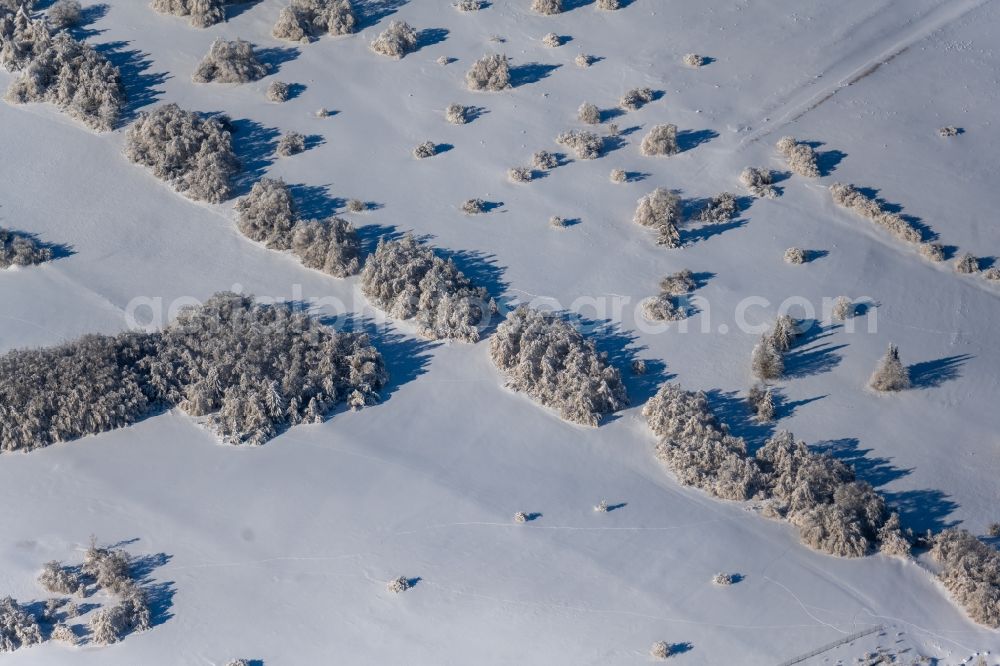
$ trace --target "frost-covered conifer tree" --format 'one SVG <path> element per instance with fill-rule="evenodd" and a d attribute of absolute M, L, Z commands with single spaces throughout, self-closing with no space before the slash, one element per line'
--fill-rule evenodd
<path fill-rule="evenodd" d="M 910 387 L 909 371 L 901 362 L 897 345 L 890 344 L 885 354 L 880 361 L 869 381 L 870 387 L 881 392 L 891 392 L 904 390 Z"/>
<path fill-rule="evenodd" d="M 657 188 L 652 192 L 646 195 L 639 200 L 633 219 L 636 224 L 656 230 L 658 234 L 657 243 L 670 248 L 680 248 L 680 236 L 679 227 L 681 219 L 680 197 L 674 192 L 661 188 Z"/>
<path fill-rule="evenodd" d="M 784 362 L 780 351 L 775 346 L 771 337 L 764 335 L 753 350 L 751 360 L 752 371 L 755 377 L 762 380 L 771 380 L 780 378 L 784 373 Z"/>

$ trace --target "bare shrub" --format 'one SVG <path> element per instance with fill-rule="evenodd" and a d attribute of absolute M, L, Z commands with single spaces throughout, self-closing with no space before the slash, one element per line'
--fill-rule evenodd
<path fill-rule="evenodd" d="M 79 573 L 72 569 L 63 566 L 57 561 L 51 561 L 46 563 L 38 579 L 39 584 L 48 592 L 56 594 L 78 594 L 83 595 L 85 587 Z"/>
<path fill-rule="evenodd" d="M 49 21 L 56 30 L 61 30 L 73 27 L 80 23 L 82 14 L 82 8 L 79 0 L 57 0 L 48 10 L 46 14 Z"/>
<path fill-rule="evenodd" d="M 409 580 L 406 578 L 401 576 L 392 580 L 387 583 L 387 591 L 398 594 L 407 591 L 411 586 Z"/>
<path fill-rule="evenodd" d="M 368 208 L 367 204 L 363 201 L 358 199 L 350 199 L 347 203 L 347 208 L 349 212 L 356 213 L 364 212 Z"/>
<path fill-rule="evenodd" d="M 289 157 L 305 151 L 306 147 L 306 140 L 305 136 L 297 132 L 292 131 L 285 134 L 280 138 L 275 151 L 278 156 L 285 157 Z"/>
<path fill-rule="evenodd" d="M 942 567 L 938 577 L 944 586 L 965 609 L 969 616 L 977 622 L 995 628 L 1000 626 L 1000 553 L 995 549 L 981 542 L 966 530 L 950 528 L 943 531 L 934 538 L 930 556 Z"/>
<path fill-rule="evenodd" d="M 633 219 L 636 224 L 656 230 L 658 234 L 657 243 L 670 248 L 680 247 L 679 225 L 681 221 L 680 197 L 677 193 L 661 188 L 657 188 L 652 192 L 646 195 L 639 200 Z"/>
<path fill-rule="evenodd" d="M 54 257 L 52 250 L 42 244 L 33 236 L 0 227 L 0 269 L 5 269 L 14 266 L 21 266 L 36 265 L 50 260 Z"/>
<path fill-rule="evenodd" d="M 706 223 L 720 223 L 728 221 L 734 218 L 739 212 L 739 206 L 736 196 L 727 192 L 723 192 L 711 198 L 708 202 L 699 212 L 699 221 Z"/>
<path fill-rule="evenodd" d="M 980 272 L 979 261 L 975 256 L 967 252 L 957 258 L 954 265 L 955 272 L 961 274 L 972 274 Z"/>
<path fill-rule="evenodd" d="M 600 111 L 596 105 L 585 102 L 578 108 L 578 117 L 579 121 L 588 124 L 599 124 L 601 121 Z"/>
<path fill-rule="evenodd" d="M 426 141 L 416 146 L 413 150 L 413 156 L 418 159 L 423 159 L 437 155 L 437 147 L 435 143 L 431 141 Z"/>
<path fill-rule="evenodd" d="M 898 213 L 885 211 L 881 203 L 858 190 L 852 185 L 845 185 L 836 183 L 830 186 L 830 191 L 835 203 L 851 210 L 859 215 L 868 219 L 885 229 L 895 237 L 906 242 L 917 243 L 921 242 L 921 233 L 915 228 Z"/>
<path fill-rule="evenodd" d="M 734 582 L 734 575 L 722 572 L 719 572 L 713 576 L 712 583 L 719 586 L 731 586 Z"/>
<path fill-rule="evenodd" d="M 620 184 L 626 182 L 628 178 L 626 172 L 622 169 L 614 169 L 609 173 L 609 178 L 611 182 Z"/>
<path fill-rule="evenodd" d="M 607 513 L 609 510 L 609 504 L 606 499 L 602 499 L 598 504 L 593 507 L 594 511 L 600 513 Z"/>
<path fill-rule="evenodd" d="M 599 157 L 603 149 L 603 139 L 598 135 L 592 132 L 583 130 L 570 130 L 559 134 L 556 138 L 556 143 L 573 150 L 578 159 L 595 159 Z"/>
<path fill-rule="evenodd" d="M 325 33 L 334 36 L 350 34 L 357 30 L 357 19 L 349 0 L 291 0 L 291 4 L 280 12 L 278 20 L 272 31 L 272 35 L 278 39 L 297 42 L 307 42 L 311 39 Z"/>
<path fill-rule="evenodd" d="M 171 184 L 175 190 L 194 200 L 220 203 L 231 195 L 230 179 L 239 169 L 239 163 L 232 149 L 231 135 L 226 123 L 215 117 L 202 118 L 199 114 L 182 110 L 175 104 L 167 104 L 148 112 L 141 113 L 139 119 L 130 126 L 126 135 L 125 155 L 130 161 L 150 168 L 155 176 Z"/>
<path fill-rule="evenodd" d="M 555 168 L 558 166 L 558 160 L 557 156 L 544 150 L 534 152 L 532 159 L 532 166 L 536 169 L 543 170 L 547 170 Z"/>
<path fill-rule="evenodd" d="M 4 98 L 12 104 L 35 103 L 51 103 L 65 113 L 97 131 L 110 131 L 116 126 L 125 102 L 125 94 L 119 70 L 89 45 L 74 39 L 67 32 L 59 32 L 46 47 L 25 65 L 20 75 L 12 81 Z"/>
<path fill-rule="evenodd" d="M 786 249 L 783 256 L 784 262 L 791 264 L 803 264 L 806 260 L 805 252 L 801 248 L 791 247 Z"/>
<path fill-rule="evenodd" d="M 251 43 L 241 39 L 230 41 L 219 38 L 212 43 L 209 51 L 196 69 L 192 76 L 192 80 L 199 83 L 244 83 L 257 80 L 267 75 L 269 69 L 257 59 Z"/>
<path fill-rule="evenodd" d="M 225 8 L 226 0 L 153 0 L 151 7 L 157 12 L 181 17 L 189 16 L 191 25 L 200 28 L 205 28 L 225 20 Z"/>
<path fill-rule="evenodd" d="M 962 132 L 958 127 L 952 126 L 947 126 L 939 129 L 938 132 L 939 136 L 945 138 L 949 138 L 957 136 Z"/>
<path fill-rule="evenodd" d="M 474 199 L 469 199 L 464 202 L 461 207 L 462 212 L 468 215 L 478 215 L 486 212 L 485 201 L 478 198 L 472 198 Z"/>
<path fill-rule="evenodd" d="M 543 36 L 541 41 L 544 46 L 551 48 L 556 48 L 562 45 L 563 41 L 561 37 L 555 33 L 551 32 Z"/>
<path fill-rule="evenodd" d="M 476 61 L 473 66 L 466 74 L 467 87 L 471 90 L 478 91 L 500 91 L 510 87 L 510 70 L 507 56 L 500 54 L 491 54 L 483 57 Z"/>
<path fill-rule="evenodd" d="M 558 216 L 552 216 L 549 221 L 550 227 L 561 229 L 566 227 L 566 221 L 562 217 Z"/>
<path fill-rule="evenodd" d="M 670 124 L 660 124 L 654 126 L 647 135 L 643 138 L 640 148 L 642 154 L 646 156 L 666 156 L 673 155 L 679 152 L 679 148 L 677 142 L 677 129 L 676 125 Z"/>
<path fill-rule="evenodd" d="M 544 15 L 553 15 L 562 13 L 563 9 L 563 0 L 532 0 L 531 9 L 533 12 Z"/>
<path fill-rule="evenodd" d="M 885 354 L 880 361 L 869 381 L 869 386 L 876 391 L 885 392 L 893 392 L 908 389 L 910 385 L 909 370 L 900 362 L 898 348 L 895 344 L 890 344 Z"/>
<path fill-rule="evenodd" d="M 664 660 L 671 656 L 672 654 L 671 646 L 664 641 L 658 641 L 652 645 L 649 651 L 650 656 L 656 659 Z"/>
<path fill-rule="evenodd" d="M 279 81 L 273 81 L 269 86 L 266 93 L 268 101 L 279 103 L 286 101 L 289 99 L 291 92 L 291 86 L 287 83 Z"/>
<path fill-rule="evenodd" d="M 777 144 L 777 151 L 785 157 L 792 172 L 801 176 L 814 178 L 820 176 L 818 165 L 818 156 L 811 146 L 792 137 L 787 136 L 780 139 Z"/>
<path fill-rule="evenodd" d="M 776 198 L 778 193 L 773 186 L 773 177 L 772 173 L 769 169 L 756 167 L 745 167 L 739 177 L 740 184 L 751 192 L 754 196 L 764 198 Z"/>
<path fill-rule="evenodd" d="M 591 66 L 595 60 L 593 56 L 585 54 L 579 54 L 574 58 L 574 62 L 578 67 L 585 68 Z"/>
<path fill-rule="evenodd" d="M 531 181 L 534 176 L 530 167 L 515 167 L 508 169 L 507 174 L 509 181 L 516 183 L 526 183 Z"/>
<path fill-rule="evenodd" d="M 692 53 L 688 53 L 683 56 L 682 60 L 683 64 L 689 67 L 695 68 L 699 68 L 705 63 L 705 59 L 701 56 L 697 54 Z"/>
<path fill-rule="evenodd" d="M 641 87 L 632 89 L 628 91 L 620 98 L 619 105 L 622 109 L 629 111 L 637 110 L 649 102 L 653 101 L 654 93 L 652 89 L 648 87 Z"/>
<path fill-rule="evenodd" d="M 598 353 L 594 344 L 561 318 L 521 305 L 500 324 L 490 342 L 491 359 L 507 378 L 507 387 L 526 394 L 542 405 L 556 410 L 563 419 L 583 425 L 597 426 L 601 416 L 622 409 L 629 403 L 619 370 L 608 365 L 606 359 Z"/>
<path fill-rule="evenodd" d="M 528 521 L 528 516 L 525 512 L 519 511 L 514 514 L 513 519 L 515 523 L 524 523 Z"/>
<path fill-rule="evenodd" d="M 376 53 L 396 59 L 400 59 L 417 48 L 417 31 L 404 21 L 391 21 L 387 29 L 382 32 L 371 44 L 371 49 Z"/>
<path fill-rule="evenodd" d="M 469 123 L 469 108 L 460 104 L 452 103 L 445 110 L 446 119 L 449 123 L 458 125 Z"/>
<path fill-rule="evenodd" d="M 11 652 L 19 648 L 39 644 L 43 641 L 40 627 L 35 617 L 30 613 L 14 599 L 10 596 L 0 599 L 0 652 Z"/>
<path fill-rule="evenodd" d="M 398 319 L 415 319 L 420 334 L 430 339 L 456 339 L 468 342 L 478 342 L 480 334 L 479 326 L 488 324 L 496 309 L 496 304 L 484 288 L 476 286 L 460 271 L 452 260 L 439 258 L 430 247 L 419 244 L 410 234 L 401 239 L 393 241 L 380 240 L 376 250 L 368 259 L 361 274 L 361 292 L 376 306 Z"/>

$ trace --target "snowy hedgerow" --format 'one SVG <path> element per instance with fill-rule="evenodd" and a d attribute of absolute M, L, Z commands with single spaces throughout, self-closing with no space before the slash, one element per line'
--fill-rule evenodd
<path fill-rule="evenodd" d="M 468 215 L 473 215 L 485 213 L 485 201 L 479 198 L 467 199 L 462 205 L 461 210 Z"/>
<path fill-rule="evenodd" d="M 376 250 L 367 260 L 361 275 L 361 291 L 376 306 L 398 319 L 415 319 L 420 334 L 430 339 L 455 339 L 471 342 L 479 341 L 479 327 L 486 325 L 497 311 L 496 303 L 484 288 L 476 286 L 460 271 L 451 259 L 445 260 L 435 254 L 433 248 L 420 244 L 409 234 L 398 240 L 388 241 L 380 240 Z"/>
<path fill-rule="evenodd" d="M 507 378 L 507 387 L 527 394 L 542 405 L 557 410 L 563 419 L 583 425 L 597 426 L 601 416 L 626 407 L 629 403 L 619 370 L 609 365 L 604 357 L 598 353 L 594 344 L 561 318 L 521 305 L 500 324 L 491 340 L 491 359 Z"/>
<path fill-rule="evenodd" d="M 431 157 L 437 154 L 437 147 L 435 143 L 431 141 L 426 141 L 416 146 L 413 150 L 413 156 L 418 159 L 422 159 Z"/>
<path fill-rule="evenodd" d="M 219 203 L 229 198 L 231 192 L 230 179 L 239 169 L 239 162 L 232 149 L 231 135 L 226 123 L 215 117 L 202 118 L 198 113 L 182 110 L 175 104 L 165 104 L 151 111 L 141 113 L 137 121 L 130 126 L 126 135 L 125 155 L 130 161 L 150 168 L 155 176 L 171 184 L 175 190 L 194 200 Z"/>
<path fill-rule="evenodd" d="M 294 227 L 291 242 L 291 250 L 301 261 L 305 267 L 319 270 L 335 277 L 345 277 L 356 274 L 361 270 L 359 241 L 353 224 L 341 218 L 333 217 L 323 220 L 312 220 L 297 223 Z"/>
<path fill-rule="evenodd" d="M 754 196 L 764 198 L 775 198 L 777 195 L 777 191 L 773 186 L 773 177 L 772 173 L 769 169 L 756 167 L 745 167 L 739 177 L 740 184 L 749 190 Z"/>
<path fill-rule="evenodd" d="M 57 0 L 48 10 L 46 14 L 49 21 L 55 29 L 60 30 L 72 27 L 78 25 L 81 20 L 82 8 L 79 0 Z"/>
<path fill-rule="evenodd" d="M 531 9 L 534 12 L 545 15 L 553 15 L 561 13 L 563 10 L 563 0 L 532 0 Z"/>
<path fill-rule="evenodd" d="M 806 259 L 805 253 L 801 248 L 795 247 L 791 247 L 786 249 L 783 256 L 784 261 L 787 263 L 796 265 L 805 263 Z"/>
<path fill-rule="evenodd" d="M 500 54 L 491 54 L 483 57 L 476 61 L 473 66 L 466 74 L 467 87 L 471 90 L 478 91 L 500 91 L 510 87 L 510 70 L 507 56 Z"/>
<path fill-rule="evenodd" d="M 529 182 L 533 179 L 533 174 L 530 167 L 515 167 L 508 169 L 507 174 L 509 181 L 516 183 L 524 183 Z"/>
<path fill-rule="evenodd" d="M 116 126 L 125 101 L 125 94 L 119 70 L 90 46 L 73 38 L 67 32 L 61 32 L 51 39 L 51 43 L 27 64 L 19 76 L 13 80 L 4 99 L 13 104 L 48 102 L 55 105 L 62 111 L 97 131 L 110 131 Z"/>
<path fill-rule="evenodd" d="M 585 68 L 589 67 L 595 60 L 593 56 L 585 54 L 579 54 L 574 58 L 574 62 L 578 67 Z"/>
<path fill-rule="evenodd" d="M 979 261 L 975 256 L 970 253 L 966 252 L 955 261 L 954 268 L 955 272 L 961 274 L 969 274 L 978 273 L 980 270 L 979 265 Z"/>
<path fill-rule="evenodd" d="M 544 170 L 549 170 L 558 167 L 558 160 L 557 156 L 545 150 L 537 151 L 532 155 L 532 165 L 535 169 Z"/>
<path fill-rule="evenodd" d="M 19 648 L 39 644 L 43 641 L 40 627 L 35 617 L 10 596 L 0 599 L 0 652 L 11 652 Z"/>
<path fill-rule="evenodd" d="M 628 177 L 626 172 L 622 169 L 613 169 L 609 175 L 609 179 L 614 183 L 623 183 L 627 181 Z"/>
<path fill-rule="evenodd" d="M 175 321 L 160 334 L 160 353 L 146 361 L 152 387 L 170 404 L 175 404 L 193 417 L 207 416 L 206 424 L 224 441 L 236 444 L 263 444 L 286 426 L 321 422 L 336 405 L 345 402 L 354 409 L 375 403 L 387 377 L 382 358 L 364 334 L 337 333 L 286 303 L 258 305 L 252 297 L 225 292 L 214 295 L 201 306 L 183 309 Z"/>
<path fill-rule="evenodd" d="M 225 8 L 226 0 L 153 0 L 151 6 L 153 10 L 160 13 L 178 16 L 190 16 L 190 22 L 193 27 L 204 28 L 225 21 Z"/>
<path fill-rule="evenodd" d="M 13 231 L 0 227 L 0 269 L 5 269 L 11 266 L 25 266 L 39 264 L 51 260 L 53 256 L 52 250 L 44 246 L 33 236 Z"/>
<path fill-rule="evenodd" d="M 251 240 L 262 243 L 268 248 L 278 250 L 286 250 L 291 247 L 292 232 L 296 217 L 294 203 L 288 186 L 280 179 L 263 178 L 254 184 L 249 195 L 236 202 L 237 225 L 240 231 Z"/>
<path fill-rule="evenodd" d="M 894 236 L 901 240 L 918 244 L 921 240 L 921 233 L 899 214 L 885 211 L 878 201 L 856 189 L 853 185 L 848 184 L 834 183 L 830 188 L 831 195 L 835 203 L 850 210 L 882 227 Z"/>
<path fill-rule="evenodd" d="M 388 582 L 386 587 L 389 592 L 396 593 L 401 593 L 408 590 L 411 586 L 409 581 L 407 578 L 400 576 Z"/>
<path fill-rule="evenodd" d="M 446 119 L 449 123 L 458 125 L 469 123 L 469 111 L 468 107 L 456 103 L 452 103 L 446 108 L 445 113 Z"/>
<path fill-rule="evenodd" d="M 635 223 L 658 231 L 657 243 L 670 248 L 680 247 L 680 240 L 679 227 L 681 215 L 680 198 L 677 193 L 661 188 L 657 188 L 652 192 L 646 195 L 639 200 L 633 219 Z"/>
<path fill-rule="evenodd" d="M 650 131 L 643 139 L 640 146 L 641 154 L 647 156 L 666 156 L 673 155 L 679 152 L 679 148 L 677 144 L 677 127 L 673 124 L 657 124 Z"/>
<path fill-rule="evenodd" d="M 287 83 L 280 81 L 273 81 L 268 87 L 266 95 L 268 100 L 273 102 L 280 103 L 288 100 L 291 93 L 291 86 Z"/>
<path fill-rule="evenodd" d="M 601 115 L 597 106 L 588 102 L 584 102 L 578 109 L 578 121 L 588 124 L 599 124 L 601 121 Z"/>
<path fill-rule="evenodd" d="M 597 0 L 596 4 L 596 8 L 600 10 L 611 11 L 619 9 L 621 6 L 620 0 Z"/>
<path fill-rule="evenodd" d="M 334 36 L 350 34 L 356 31 L 357 19 L 349 0 L 292 0 L 289 6 L 281 10 L 278 20 L 271 33 L 277 39 L 299 42 L 308 42 L 311 38 L 325 33 Z"/>
<path fill-rule="evenodd" d="M 771 336 L 764 335 L 753 349 L 751 359 L 751 367 L 754 376 L 762 380 L 771 380 L 781 378 L 784 373 L 784 361 L 780 350 L 776 348 Z"/>
<path fill-rule="evenodd" d="M 306 147 L 306 143 L 305 136 L 297 132 L 292 131 L 280 137 L 275 153 L 279 156 L 286 157 L 295 155 L 305 151 Z"/>
<path fill-rule="evenodd" d="M 90 621 L 89 626 L 93 642 L 99 645 L 107 645 L 119 642 L 127 635 L 133 632 L 144 631 L 151 627 L 151 613 L 145 592 L 133 583 L 130 587 L 123 592 L 118 603 L 110 608 L 103 608 L 95 613 Z"/>
<path fill-rule="evenodd" d="M 573 150 L 578 159 L 597 159 L 601 154 L 604 143 L 602 138 L 594 132 L 583 130 L 569 130 L 558 135 L 555 140 L 557 143 Z"/>
<path fill-rule="evenodd" d="M 648 87 L 642 87 L 629 90 L 620 98 L 619 105 L 623 110 L 637 110 L 647 103 L 652 102 L 654 95 L 653 90 Z"/>
<path fill-rule="evenodd" d="M 685 65 L 689 67 L 696 68 L 700 67 L 704 64 L 705 60 L 701 55 L 696 54 L 692 53 L 688 53 L 683 56 L 682 60 Z"/>
<path fill-rule="evenodd" d="M 745 440 L 730 435 L 726 427 L 718 422 L 710 410 L 705 393 L 684 391 L 677 384 L 665 384 L 643 408 L 642 413 L 652 431 L 659 439 L 656 448 L 657 458 L 673 471 L 681 483 L 699 488 L 723 499 L 744 500 L 752 498 L 761 482 L 759 470 L 747 456 Z"/>
<path fill-rule="evenodd" d="M 3 1 L 0 1 L 0 65 L 10 71 L 17 71 L 25 67 L 51 45 L 52 37 L 49 26 L 43 18 L 32 19 L 29 12 L 31 3 L 22 8 L 21 3 L 14 4 L 12 0 L 7 0 L 8 4 L 5 9 Z"/>
<path fill-rule="evenodd" d="M 779 140 L 776 147 L 779 153 L 785 157 L 792 172 L 805 177 L 818 177 L 820 174 L 818 166 L 818 156 L 811 146 L 787 135 Z"/>
<path fill-rule="evenodd" d="M 671 656 L 672 652 L 670 645 L 664 641 L 658 641 L 652 645 L 649 651 L 650 656 L 656 659 L 666 659 Z"/>
<path fill-rule="evenodd" d="M 561 37 L 555 33 L 551 32 L 543 36 L 541 40 L 544 46 L 551 48 L 556 48 L 562 45 L 563 42 Z"/>
<path fill-rule="evenodd" d="M 908 389 L 910 384 L 909 370 L 901 363 L 897 345 L 890 344 L 885 354 L 880 361 L 869 381 L 869 385 L 872 389 L 882 392 L 893 392 Z"/>
<path fill-rule="evenodd" d="M 269 68 L 258 60 L 250 42 L 240 39 L 229 41 L 218 37 L 212 44 L 209 51 L 192 75 L 192 80 L 199 83 L 244 83 L 257 80 L 267 75 Z"/>
<path fill-rule="evenodd" d="M 982 624 L 995 628 L 1000 626 L 1000 551 L 980 541 L 966 530 L 951 528 L 943 531 L 934 538 L 930 556 L 942 567 L 938 577 L 944 586 L 965 609 L 972 619 Z"/>
<path fill-rule="evenodd" d="M 713 197 L 709 201 L 699 213 L 699 221 L 707 223 L 718 223 L 725 222 L 734 218 L 739 211 L 738 203 L 735 195 L 727 192 L 723 192 Z"/>
<path fill-rule="evenodd" d="M 940 243 L 932 242 L 928 242 L 926 243 L 922 243 L 918 246 L 918 250 L 922 256 L 931 261 L 944 261 L 945 257 L 944 248 Z"/>
<path fill-rule="evenodd" d="M 747 400 L 753 410 L 755 417 L 762 422 L 769 422 L 774 418 L 775 408 L 772 390 L 764 386 L 755 385 L 749 390 Z"/>
<path fill-rule="evenodd" d="M 843 321 L 851 318 L 855 315 L 856 307 L 853 301 L 849 298 L 845 296 L 840 296 L 835 299 L 832 311 L 832 317 L 834 320 Z"/>
<path fill-rule="evenodd" d="M 382 32 L 370 45 L 372 50 L 376 53 L 396 59 L 400 59 L 410 52 L 416 49 L 418 39 L 416 30 L 404 21 L 391 21 L 387 29 Z"/>
<path fill-rule="evenodd" d="M 51 561 L 46 563 L 38 579 L 39 584 L 48 592 L 58 594 L 83 594 L 85 587 L 79 574 L 74 570 L 63 566 L 57 561 Z"/>

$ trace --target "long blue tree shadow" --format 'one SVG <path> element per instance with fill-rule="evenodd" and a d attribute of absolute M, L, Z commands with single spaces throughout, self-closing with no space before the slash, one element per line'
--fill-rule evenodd
<path fill-rule="evenodd" d="M 948 381 L 960 378 L 960 369 L 966 362 L 974 357 L 968 353 L 917 363 L 908 367 L 912 386 L 916 388 L 930 388 L 937 387 Z"/>
<path fill-rule="evenodd" d="M 137 49 L 128 48 L 132 42 L 116 41 L 95 45 L 93 49 L 108 59 L 110 63 L 119 69 L 126 97 L 126 101 L 119 118 L 119 126 L 124 125 L 134 120 L 140 110 L 156 102 L 164 92 L 160 87 L 173 76 L 168 72 L 153 73 L 149 72 L 153 64 L 149 54 Z"/>

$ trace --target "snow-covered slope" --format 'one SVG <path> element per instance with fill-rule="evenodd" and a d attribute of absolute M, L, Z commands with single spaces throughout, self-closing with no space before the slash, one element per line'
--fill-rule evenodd
<path fill-rule="evenodd" d="M 369 1 L 359 34 L 292 46 L 269 36 L 282 0 L 232 6 L 229 21 L 201 31 L 134 1 L 111 0 L 80 33 L 121 67 L 135 113 L 159 101 L 231 116 L 249 182 L 265 174 L 295 185 L 308 217 L 341 213 L 350 197 L 376 203 L 375 210 L 351 216 L 369 250 L 380 236 L 410 231 L 427 238 L 505 303 L 530 301 L 578 313 L 626 377 L 632 405 L 595 430 L 572 425 L 505 388 L 484 341 L 474 345 L 425 343 L 408 324 L 388 322 L 361 297 L 356 278 L 333 279 L 243 238 L 233 225 L 232 206 L 191 204 L 122 156 L 123 131 L 97 136 L 48 105 L 0 106 L 0 224 L 67 247 L 66 256 L 46 265 L 0 272 L 0 350 L 54 344 L 86 333 L 124 330 L 131 316 L 163 326 L 176 308 L 225 289 L 307 303 L 336 326 L 365 326 L 393 375 L 382 404 L 290 430 L 257 449 L 224 447 L 179 411 L 157 415 L 129 428 L 0 459 L 0 592 L 24 602 L 46 598 L 34 577 L 48 559 L 78 560 L 90 536 L 160 558 L 153 629 L 106 648 L 42 645 L 5 656 L 10 663 L 219 664 L 239 655 L 273 664 L 643 664 L 653 641 L 687 644 L 678 664 L 775 664 L 876 624 L 886 629 L 812 659 L 848 661 L 881 644 L 957 663 L 979 651 L 1000 649 L 998 634 L 968 621 L 921 563 L 877 556 L 843 561 L 800 546 L 795 529 L 680 486 L 657 462 L 640 407 L 667 378 L 708 392 L 721 418 L 755 448 L 778 427 L 849 460 L 901 510 L 904 524 L 919 531 L 959 524 L 981 535 L 997 514 L 1000 349 L 994 344 L 1000 286 L 926 261 L 860 217 L 834 206 L 826 187 L 837 180 L 875 189 L 950 245 L 986 258 L 1000 253 L 996 109 L 1000 5 L 980 0 L 914 0 L 630 2 L 614 13 L 574 0 L 560 16 L 534 16 L 527 0 L 498 0 L 480 12 L 459 13 L 442 0 Z M 735 222 L 689 229 L 686 248 L 666 250 L 631 219 L 637 199 L 658 186 L 680 190 L 686 202 L 740 189 L 736 177 L 746 165 L 786 168 L 773 145 L 783 134 L 821 143 L 821 179 L 787 178 L 780 199 L 755 201 Z M 738 307 L 757 296 L 745 319 L 767 325 L 790 296 L 815 306 L 835 296 L 869 297 L 876 305 L 851 334 L 839 324 L 813 330 L 789 355 L 777 424 L 753 424 L 740 399 L 750 385 L 749 356 L 759 334 L 739 330 Z M 645 108 L 609 119 L 621 128 L 621 143 L 598 160 L 572 160 L 528 184 L 511 184 L 505 174 L 571 127 L 584 100 L 612 110 L 624 91 L 642 85 L 664 93 Z M 191 83 L 190 75 L 217 36 L 253 40 L 279 72 L 263 81 L 238 86 Z M 686 331 L 645 323 L 638 307 L 665 275 L 684 268 L 706 275 Z M 899 395 L 877 396 L 865 389 L 866 379 L 889 342 L 897 343 L 917 386 Z M 493 51 L 511 56 L 516 86 L 500 93 L 469 93 L 463 75 L 474 60 Z M 397 62 L 372 53 L 368 45 L 392 18 L 428 31 L 420 49 Z M 656 123 L 676 123 L 683 152 L 667 159 L 640 156 L 640 138 Z M 277 161 L 271 155 L 279 134 L 291 130 L 319 137 L 305 154 Z M 273 78 L 306 86 L 284 105 L 266 102 L 264 90 Z M 484 108 L 468 125 L 448 125 L 443 110 L 452 101 Z M 781 261 L 791 245 L 826 254 L 800 267 Z M 498 204 L 488 215 L 465 216 L 460 203 L 474 196 Z M 428 140 L 451 147 L 433 158 L 415 160 L 412 147 Z M 405 595 L 386 593 L 385 582 L 400 575 L 420 580 Z M 718 571 L 738 572 L 744 579 L 728 589 L 710 584 Z M 652 371 L 638 378 L 627 372 L 631 358 L 647 358 Z M 681 64 L 690 51 L 713 59 L 699 70 Z M 549 31 L 573 38 L 557 49 L 540 43 Z M 614 167 L 640 175 L 624 185 L 608 180 Z M 602 58 L 587 69 L 573 64 L 579 52 Z M 579 221 L 562 230 L 548 226 L 552 215 Z M 524 525 L 512 522 L 516 510 L 542 514 Z M 946 124 L 965 129 L 950 140 L 936 134 Z M 604 515 L 591 508 L 603 499 L 619 507 Z"/>

